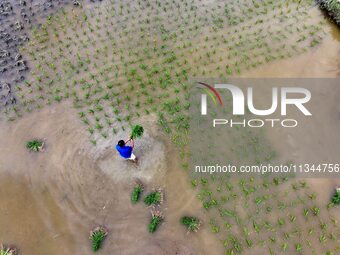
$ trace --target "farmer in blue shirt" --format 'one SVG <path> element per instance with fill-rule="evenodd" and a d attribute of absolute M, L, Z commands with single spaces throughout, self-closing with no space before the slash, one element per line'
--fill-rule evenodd
<path fill-rule="evenodd" d="M 120 156 L 126 159 L 131 160 L 135 162 L 137 162 L 137 158 L 133 153 L 134 144 L 134 140 L 131 138 L 125 142 L 126 141 L 122 140 L 118 141 L 118 142 L 116 146 L 117 151 L 119 152 Z M 131 142 L 131 146 L 128 146 L 127 143 Z"/>

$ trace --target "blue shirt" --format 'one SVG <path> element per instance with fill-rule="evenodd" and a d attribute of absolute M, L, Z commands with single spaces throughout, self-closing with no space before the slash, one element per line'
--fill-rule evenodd
<path fill-rule="evenodd" d="M 128 146 L 120 147 L 117 143 L 116 148 L 119 153 L 121 157 L 126 158 L 130 158 L 132 153 L 133 148 L 130 146 Z"/>

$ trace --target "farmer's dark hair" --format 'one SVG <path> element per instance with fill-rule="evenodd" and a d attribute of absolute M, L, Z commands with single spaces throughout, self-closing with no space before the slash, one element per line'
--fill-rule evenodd
<path fill-rule="evenodd" d="M 119 140 L 118 142 L 118 146 L 123 147 L 125 146 L 125 141 L 123 140 Z"/>

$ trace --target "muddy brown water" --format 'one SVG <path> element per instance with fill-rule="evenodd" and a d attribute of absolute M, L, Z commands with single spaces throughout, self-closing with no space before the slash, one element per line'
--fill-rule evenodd
<path fill-rule="evenodd" d="M 163 146 L 166 164 L 161 174 L 156 169 L 152 169 L 153 165 L 144 163 L 156 173 L 147 172 L 153 178 L 141 179 L 145 185 L 145 192 L 151 191 L 153 187 L 162 187 L 165 192 L 165 201 L 161 209 L 165 217 L 164 223 L 154 236 L 148 233 L 147 224 L 150 219 L 150 210 L 141 203 L 131 206 L 130 193 L 134 183 L 134 171 L 140 171 L 137 167 L 118 158 L 113 149 L 101 148 L 106 151 L 101 156 L 101 150 L 94 150 L 76 116 L 70 105 L 66 103 L 44 109 L 39 112 L 33 113 L 14 123 L 2 123 L 0 131 L 1 140 L 0 173 L 0 198 L 2 202 L 0 209 L 0 240 L 7 244 L 16 244 L 23 254 L 91 254 L 89 239 L 89 230 L 97 225 L 105 225 L 110 232 L 104 247 L 98 254 L 138 254 L 141 250 L 145 254 L 206 254 L 211 251 L 219 254 L 220 244 L 209 234 L 208 229 L 188 235 L 179 223 L 180 217 L 185 214 L 194 214 L 204 219 L 205 215 L 201 213 L 201 206 L 189 185 L 187 174 L 179 166 L 176 150 L 169 143 L 157 130 L 155 123 L 149 124 L 149 129 L 155 128 L 153 135 Z M 24 142 L 33 137 L 41 137 L 46 139 L 46 150 L 41 153 L 33 153 L 26 150 Z M 111 169 L 111 175 L 100 168 L 98 163 L 109 159 L 113 167 L 124 166 L 118 169 Z M 123 175 L 118 182 L 112 176 Z M 149 155 L 145 155 L 145 160 L 149 159 Z M 156 157 L 162 155 L 156 152 Z M 125 172 L 129 168 L 133 171 Z M 143 164 L 143 156 L 140 163 Z"/>
<path fill-rule="evenodd" d="M 165 164 L 161 166 L 162 170 L 154 169 L 146 162 L 143 169 L 147 169 L 149 178 L 142 180 L 145 185 L 145 192 L 149 192 L 154 187 L 162 187 L 165 191 L 165 201 L 161 208 L 166 220 L 154 236 L 147 233 L 147 224 L 150 218 L 150 210 L 141 203 L 133 206 L 129 201 L 134 178 L 143 176 L 133 172 L 136 168 L 121 161 L 107 145 L 94 150 L 88 139 L 87 132 L 76 117 L 77 113 L 68 102 L 29 114 L 14 122 L 0 122 L 0 197 L 1 201 L 0 212 L 0 241 L 6 244 L 15 244 L 20 248 L 21 254 L 47 255 L 61 254 L 92 254 L 88 238 L 91 228 L 100 225 L 105 225 L 109 230 L 109 235 L 102 250 L 97 254 L 223 254 L 223 247 L 217 238 L 211 234 L 206 222 L 198 233 L 188 235 L 179 223 L 179 218 L 185 214 L 194 214 L 207 221 L 207 218 L 188 181 L 188 175 L 180 168 L 177 151 L 159 131 L 155 122 L 151 120 L 148 129 L 152 130 L 151 137 L 159 142 L 162 154 L 157 154 L 164 158 Z M 339 52 L 340 54 L 339 29 L 331 24 L 328 36 L 321 45 L 303 55 L 262 66 L 244 74 L 245 77 L 338 77 L 340 73 Z M 338 180 L 322 179 L 309 180 L 319 195 L 317 200 L 326 201 Z M 284 143 L 278 143 L 276 134 L 269 134 L 270 141 L 279 153 L 287 152 L 287 148 L 295 149 L 288 141 L 298 139 L 299 133 L 286 133 Z M 25 147 L 25 142 L 33 137 L 46 138 L 46 150 L 41 153 L 29 153 Z M 336 139 L 322 142 L 334 146 L 338 146 Z M 302 159 L 308 159 L 308 149 L 305 155 L 300 155 Z M 128 168 L 128 173 L 121 166 Z M 149 159 L 149 155 L 144 156 Z"/>
<path fill-rule="evenodd" d="M 340 87 L 325 87 L 321 86 L 313 89 L 314 100 L 318 100 L 319 105 L 313 107 L 313 117 L 318 118 L 317 121 L 312 123 L 304 120 L 301 121 L 302 128 L 292 129 L 266 129 L 266 135 L 270 143 L 278 154 L 280 162 L 303 162 L 307 163 L 322 159 L 327 163 L 339 163 L 339 158 L 340 142 L 338 132 L 340 128 L 339 109 L 339 105 Z M 339 58 L 340 50 L 340 31 L 338 27 L 333 24 L 330 24 L 327 32 L 327 36 L 319 47 L 299 56 L 284 60 L 274 62 L 260 67 L 243 74 L 243 77 L 262 78 L 330 78 L 340 77 L 340 62 Z M 311 192 L 317 194 L 316 202 L 320 204 L 324 204 L 329 200 L 331 195 L 336 187 L 340 186 L 339 178 L 308 178 L 307 181 Z M 333 216 L 338 222 L 340 219 L 339 214 L 334 213 Z M 298 221 L 297 225 L 304 226 L 304 223 Z M 318 254 L 322 254 L 322 250 L 317 250 Z"/>

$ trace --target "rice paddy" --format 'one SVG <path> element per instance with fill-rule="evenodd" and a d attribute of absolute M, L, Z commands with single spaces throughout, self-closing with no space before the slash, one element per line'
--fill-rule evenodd
<path fill-rule="evenodd" d="M 15 121 L 24 115 L 47 106 L 69 101 L 78 112 L 77 118 L 83 125 L 93 146 L 98 146 L 119 132 L 128 129 L 143 116 L 154 114 L 158 116 L 159 125 L 180 152 L 183 170 L 188 171 L 189 95 L 189 87 L 203 76 L 224 79 L 241 75 L 246 71 L 277 60 L 294 57 L 318 47 L 325 37 L 326 19 L 315 16 L 315 6 L 313 0 L 256 0 L 234 1 L 172 0 L 122 1 L 106 0 L 99 3 L 74 2 L 74 7 L 61 0 L 57 3 L 61 7 L 38 13 L 30 22 L 17 22 L 14 34 L 25 32 L 20 43 L 10 48 L 5 40 L 11 37 L 11 32 L 1 31 L 0 52 L 0 86 L 2 113 L 8 121 Z M 267 178 L 218 176 L 199 177 L 193 176 L 190 180 L 205 213 L 210 220 L 200 227 L 208 228 L 216 236 L 227 255 L 238 254 L 337 254 L 340 250 L 340 232 L 336 216 L 339 192 L 327 201 L 319 201 L 307 180 L 292 179 L 284 177 Z M 242 130 L 237 130 L 230 134 L 231 145 L 229 157 L 251 163 L 269 162 L 275 158 L 275 152 L 260 134 Z M 148 231 L 153 234 L 164 220 L 163 214 L 157 209 L 152 208 Z M 148 206 L 159 206 L 163 201 L 163 191 L 155 190 L 145 196 L 144 203 Z M 91 233 L 94 251 L 98 250 L 107 234 L 106 230 L 100 228 Z M 184 217 L 181 221 L 189 231 L 197 231 L 201 224 L 200 219 L 193 217 Z M 143 192 L 143 185 L 137 184 L 131 192 L 131 203 L 138 203 Z M 41 151 L 43 142 L 35 140 L 26 145 L 30 150 Z M 0 5 L 0 13 L 12 11 L 9 1 Z M 137 125 L 135 137 L 141 136 L 143 128 Z M 24 1 L 26 10 L 33 6 L 33 1 Z M 16 66 L 12 71 L 7 65 Z"/>

